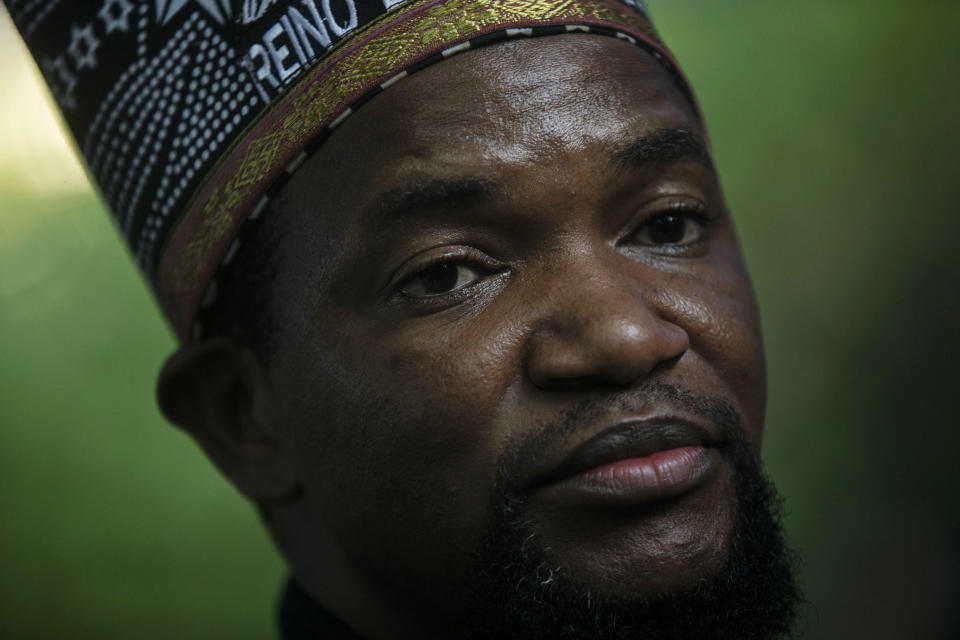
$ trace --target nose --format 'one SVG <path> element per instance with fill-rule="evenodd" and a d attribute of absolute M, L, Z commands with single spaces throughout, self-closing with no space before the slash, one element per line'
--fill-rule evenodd
<path fill-rule="evenodd" d="M 658 367 L 679 359 L 689 348 L 689 336 L 682 327 L 668 319 L 668 314 L 654 301 L 646 299 L 642 282 L 630 281 L 621 273 L 613 273 L 606 277 L 599 273 L 591 277 L 557 278 L 556 286 L 550 287 L 541 301 L 543 305 L 541 315 L 531 337 L 527 354 L 527 375 L 533 384 L 544 389 L 573 388 L 600 384 L 626 387 L 649 375 Z"/>

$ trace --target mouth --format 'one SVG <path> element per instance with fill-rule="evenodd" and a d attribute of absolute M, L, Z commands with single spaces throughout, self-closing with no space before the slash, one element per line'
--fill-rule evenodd
<path fill-rule="evenodd" d="M 534 481 L 530 490 L 549 503 L 560 503 L 566 506 L 629 506 L 666 500 L 684 495 L 707 483 L 716 473 L 722 462 L 716 441 L 706 429 L 683 419 L 670 417 L 628 422 L 614 425 L 579 445 L 554 468 Z"/>

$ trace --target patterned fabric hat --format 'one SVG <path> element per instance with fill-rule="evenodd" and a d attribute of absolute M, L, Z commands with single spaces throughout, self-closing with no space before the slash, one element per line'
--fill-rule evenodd
<path fill-rule="evenodd" d="M 74 137 L 89 172 L 178 336 L 184 341 L 198 334 L 194 322 L 200 307 L 215 302 L 217 270 L 235 256 L 244 222 L 258 217 L 288 178 L 335 128 L 373 96 L 420 69 L 471 48 L 502 39 L 585 32 L 621 38 L 650 52 L 690 91 L 670 55 L 659 40 L 640 1 L 633 0 L 3 0 L 36 61 Z"/>

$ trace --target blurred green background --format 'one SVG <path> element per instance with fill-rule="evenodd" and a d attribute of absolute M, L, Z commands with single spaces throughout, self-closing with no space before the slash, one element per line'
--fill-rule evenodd
<path fill-rule="evenodd" d="M 960 421 L 955 414 L 960 352 L 960 165 L 956 158 L 960 142 L 960 3 L 869 0 L 649 0 L 659 27 L 697 88 L 712 131 L 715 153 L 761 301 L 769 357 L 770 397 L 765 455 L 768 469 L 787 499 L 789 535 L 803 551 L 808 600 L 801 629 L 803 638 L 960 639 Z M 0 14 L 0 359 L 0 636 L 14 638 L 265 638 L 273 636 L 272 609 L 283 567 L 255 516 L 185 436 L 164 423 L 153 404 L 153 376 L 174 344 L 103 210 L 65 146 L 5 14 Z"/>

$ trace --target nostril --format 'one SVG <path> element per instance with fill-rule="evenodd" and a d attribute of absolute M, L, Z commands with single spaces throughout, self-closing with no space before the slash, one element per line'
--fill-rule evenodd
<path fill-rule="evenodd" d="M 606 376 L 597 376 L 585 376 L 574 378 L 555 378 L 547 381 L 543 384 L 536 385 L 542 388 L 557 391 L 561 391 L 570 390 L 571 391 L 594 388 L 606 388 L 615 390 L 619 388 L 625 389 L 631 386 L 634 381 L 632 380 L 621 382 Z"/>

